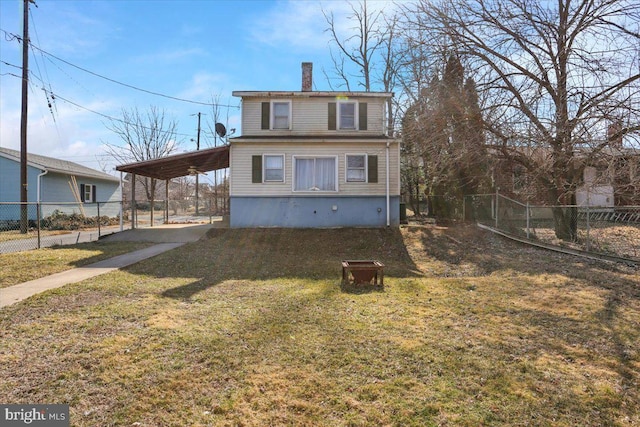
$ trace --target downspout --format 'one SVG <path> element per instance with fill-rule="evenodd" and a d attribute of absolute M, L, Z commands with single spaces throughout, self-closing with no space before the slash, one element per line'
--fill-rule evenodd
<path fill-rule="evenodd" d="M 388 141 L 386 144 L 386 202 L 386 226 L 389 227 L 390 225 L 390 181 L 389 172 L 390 168 L 389 157 L 390 144 Z"/>
<path fill-rule="evenodd" d="M 48 173 L 48 170 L 45 170 L 45 171 L 38 175 L 37 178 L 37 203 L 40 204 L 41 200 L 41 178 Z"/>

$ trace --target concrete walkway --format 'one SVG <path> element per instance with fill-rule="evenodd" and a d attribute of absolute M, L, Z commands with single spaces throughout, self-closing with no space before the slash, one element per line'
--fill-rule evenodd
<path fill-rule="evenodd" d="M 67 284 L 74 283 L 134 264 L 142 260 L 150 258 L 188 243 L 196 241 L 203 237 L 207 231 L 217 225 L 204 225 L 174 224 L 145 229 L 128 230 L 105 237 L 103 241 L 122 241 L 155 242 L 153 246 L 81 267 L 65 271 L 41 278 L 9 287 L 0 289 L 0 308 L 16 303 L 38 293 L 57 288 Z"/>

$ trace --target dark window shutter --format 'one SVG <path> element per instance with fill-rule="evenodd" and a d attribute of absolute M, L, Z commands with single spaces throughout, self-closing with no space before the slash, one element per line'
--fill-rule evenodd
<path fill-rule="evenodd" d="M 264 130 L 269 130 L 270 128 L 270 103 L 268 102 L 262 102 L 262 110 L 261 129 Z"/>
<path fill-rule="evenodd" d="M 359 130 L 367 130 L 367 103 L 362 102 L 360 103 L 359 104 Z"/>
<path fill-rule="evenodd" d="M 260 155 L 256 155 L 252 156 L 252 183 L 262 183 L 262 156 Z"/>
<path fill-rule="evenodd" d="M 92 188 L 92 202 L 94 202 L 95 203 L 97 199 L 96 191 L 97 189 L 96 185 L 93 185 Z"/>
<path fill-rule="evenodd" d="M 332 102 L 328 104 L 328 130 L 336 130 L 336 102 Z"/>
<path fill-rule="evenodd" d="M 376 155 L 369 155 L 368 158 L 368 182 L 373 183 L 377 183 L 378 181 L 378 156 Z"/>
<path fill-rule="evenodd" d="M 80 184 L 80 198 L 82 202 L 85 202 L 85 184 Z"/>

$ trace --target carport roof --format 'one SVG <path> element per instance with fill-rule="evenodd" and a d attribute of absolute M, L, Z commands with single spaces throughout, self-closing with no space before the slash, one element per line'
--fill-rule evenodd
<path fill-rule="evenodd" d="M 229 167 L 229 145 L 185 153 L 144 161 L 117 166 L 116 170 L 129 173 L 158 179 L 167 180 L 183 176 L 191 175 L 193 170 L 204 173 L 204 172 L 222 169 Z"/>

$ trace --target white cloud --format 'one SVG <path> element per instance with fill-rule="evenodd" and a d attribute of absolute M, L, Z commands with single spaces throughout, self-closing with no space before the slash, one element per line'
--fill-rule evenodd
<path fill-rule="evenodd" d="M 53 52 L 61 56 L 92 56 L 99 52 L 106 38 L 110 37 L 114 31 L 113 25 L 111 25 L 108 18 L 111 14 L 111 8 L 108 2 L 97 2 L 92 4 L 92 15 L 83 13 L 75 2 L 45 2 L 36 9 L 32 9 L 32 26 L 34 30 L 31 35 L 32 41 L 48 52 Z"/>
<path fill-rule="evenodd" d="M 342 1 L 310 1 L 288 0 L 286 1 L 278 1 L 269 13 L 259 16 L 249 25 L 251 38 L 255 42 L 275 47 L 284 46 L 302 49 L 322 50 L 327 48 L 330 43 L 331 35 L 327 32 L 328 24 L 324 15 L 333 16 L 336 31 L 341 39 L 354 35 L 354 25 L 358 24 L 352 17 L 354 9 L 359 10 L 361 4 L 357 0 L 352 2 Z M 398 6 L 392 1 L 367 1 L 368 15 L 372 16 L 383 10 L 390 13 Z"/>
<path fill-rule="evenodd" d="M 228 83 L 227 75 L 204 72 L 199 72 L 193 75 L 185 90 L 184 90 L 178 95 L 183 98 L 205 100 L 202 102 L 209 102 L 212 95 L 216 95 L 216 89 Z"/>
<path fill-rule="evenodd" d="M 251 39 L 255 42 L 276 47 L 284 46 L 298 48 L 322 49 L 326 48 L 328 39 L 323 33 L 326 26 L 326 22 L 322 14 L 321 3 L 314 1 L 290 1 L 276 1 L 274 8 L 265 15 L 256 16 L 253 22 L 247 25 Z"/>
<path fill-rule="evenodd" d="M 156 67 L 159 63 L 165 65 L 170 64 L 181 63 L 188 59 L 200 56 L 200 57 L 209 55 L 203 48 L 192 48 L 186 49 L 182 48 L 178 48 L 174 50 L 168 50 L 164 49 L 158 52 L 136 56 L 134 62 L 140 64 L 154 64 Z"/>

